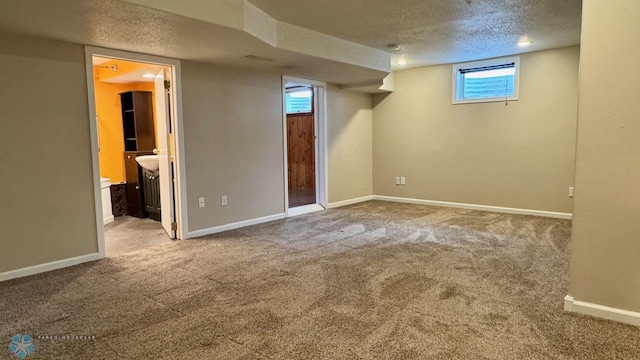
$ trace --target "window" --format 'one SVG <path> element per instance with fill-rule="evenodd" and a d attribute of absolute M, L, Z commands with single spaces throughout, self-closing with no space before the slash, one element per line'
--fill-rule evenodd
<path fill-rule="evenodd" d="M 297 88 L 293 89 L 286 89 L 286 110 L 287 114 L 304 113 L 309 113 L 313 111 L 313 91 L 308 88 Z"/>
<path fill-rule="evenodd" d="M 519 57 L 512 57 L 471 63 L 459 64 L 453 66 L 453 104 L 518 100 L 519 74 Z"/>

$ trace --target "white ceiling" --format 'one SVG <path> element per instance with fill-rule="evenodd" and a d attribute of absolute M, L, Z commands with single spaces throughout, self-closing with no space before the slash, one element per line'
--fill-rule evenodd
<path fill-rule="evenodd" d="M 105 83 L 112 83 L 125 84 L 145 82 L 154 82 L 154 77 L 149 78 L 142 76 L 146 74 L 157 74 L 161 71 L 163 67 L 159 65 L 148 64 L 140 62 L 132 62 L 95 56 L 93 58 L 94 71 L 101 70 L 110 75 L 103 79 L 101 75 L 98 81 Z M 133 64 L 140 65 L 133 68 L 125 66 L 128 64 Z M 116 67 L 112 68 L 113 64 Z"/>
<path fill-rule="evenodd" d="M 476 60 L 525 52 L 576 45 L 580 42 L 581 8 L 582 0 L 321 0 L 248 0 L 278 20 L 386 51 L 387 45 L 394 43 L 403 46 L 395 55 L 405 54 L 409 63 L 406 67 L 411 67 Z M 527 34 L 534 43 L 526 49 L 518 48 L 515 44 L 521 36 Z"/>
<path fill-rule="evenodd" d="M 398 43 L 402 48 L 393 56 L 406 55 L 410 67 L 473 60 L 579 44 L 582 0 L 281 0 L 113 0 L 0 0 L 0 31 L 189 60 L 262 69 L 288 75 L 348 85 L 372 85 L 375 90 L 391 69 L 387 44 Z M 515 47 L 515 43 L 522 34 L 527 34 L 535 43 L 524 50 Z M 270 61 L 251 59 L 246 55 L 253 55 Z"/>
<path fill-rule="evenodd" d="M 283 40 L 290 40 L 282 46 L 275 46 L 253 33 L 235 28 L 134 4 L 128 1 L 109 0 L 0 0 L 0 31 L 149 54 L 181 59 L 261 69 L 289 75 L 343 84 L 380 80 L 390 71 L 388 54 L 377 50 L 312 32 L 296 31 L 295 27 L 283 25 L 279 26 L 274 19 L 270 30 L 275 29 Z M 326 46 L 337 43 L 350 51 L 344 51 L 344 61 L 340 61 L 338 54 L 324 56 L 314 44 Z M 248 15 L 242 12 L 249 7 L 240 0 L 224 0 L 228 2 L 241 2 L 240 13 L 230 14 L 242 19 Z M 205 0 L 189 0 L 190 3 L 206 3 L 217 6 L 224 2 Z M 304 40 L 309 36 L 327 40 L 323 43 Z M 271 61 L 251 60 L 246 55 L 254 55 Z M 176 3 L 172 0 L 168 2 L 151 1 L 160 5 Z M 295 36 L 299 33 L 305 34 L 303 38 Z M 386 57 L 386 65 L 379 66 L 382 62 Z M 366 54 L 381 55 L 371 57 Z"/>
<path fill-rule="evenodd" d="M 104 80 L 100 80 L 100 82 L 109 83 L 127 84 L 145 82 L 154 82 L 154 78 L 146 78 L 142 76 L 145 74 L 158 74 L 161 67 L 158 65 L 157 69 L 151 68 L 140 70 L 130 72 L 109 78 Z"/>

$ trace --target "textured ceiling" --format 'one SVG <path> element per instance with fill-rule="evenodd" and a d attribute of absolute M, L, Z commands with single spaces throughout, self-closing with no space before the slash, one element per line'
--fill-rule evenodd
<path fill-rule="evenodd" d="M 262 69 L 293 76 L 304 77 L 342 84 L 378 80 L 387 75 L 388 71 L 366 67 L 276 47 L 245 31 L 116 0 L 0 0 L 0 31 L 18 34 L 123 50 L 180 59 Z M 246 58 L 247 54 L 270 60 L 265 61 Z M 354 43 L 356 47 L 367 48 Z"/>
<path fill-rule="evenodd" d="M 371 85 L 375 90 L 389 71 L 389 57 L 387 44 L 396 43 L 402 45 L 393 58 L 405 56 L 409 62 L 404 68 L 481 59 L 579 44 L 582 0 L 279 0 L 182 0 L 178 3 L 170 0 L 0 0 L 0 31 L 189 60 L 265 69 L 287 75 L 303 77 L 347 85 Z M 515 44 L 521 36 L 526 34 L 534 41 L 532 46 L 521 50 Z"/>
<path fill-rule="evenodd" d="M 248 0 L 278 20 L 386 51 L 387 44 L 396 43 L 403 47 L 394 56 L 405 54 L 410 67 L 466 61 L 567 46 L 578 45 L 580 40 L 581 0 L 355 0 Z M 515 44 L 521 36 L 527 34 L 534 43 L 526 49 L 518 48 Z"/>

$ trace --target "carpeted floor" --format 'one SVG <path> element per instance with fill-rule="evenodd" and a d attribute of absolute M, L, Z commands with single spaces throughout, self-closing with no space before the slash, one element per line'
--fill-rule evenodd
<path fill-rule="evenodd" d="M 107 257 L 120 256 L 135 251 L 163 244 L 171 243 L 172 241 L 162 227 L 160 222 L 147 218 L 138 218 L 126 216 L 116 217 L 113 223 L 105 225 L 105 248 Z"/>
<path fill-rule="evenodd" d="M 174 242 L 114 258 L 0 284 L 0 339 L 8 344 L 10 335 L 21 332 L 35 336 L 36 351 L 28 358 L 39 359 L 640 359 L 640 330 L 635 327 L 563 312 L 562 307 L 567 285 L 570 221 L 374 201 L 242 229 L 195 240 Z M 95 335 L 95 340 L 37 338 L 49 335 Z M 12 358 L 4 348 L 0 356 Z"/>

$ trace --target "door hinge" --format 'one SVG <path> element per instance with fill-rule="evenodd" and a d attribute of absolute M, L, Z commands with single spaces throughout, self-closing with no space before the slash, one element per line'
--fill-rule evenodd
<path fill-rule="evenodd" d="M 167 90 L 169 90 L 171 86 L 170 85 L 170 80 L 164 80 L 164 88 Z"/>
<path fill-rule="evenodd" d="M 177 231 L 177 222 L 172 222 L 171 225 L 171 230 L 173 231 Z"/>

